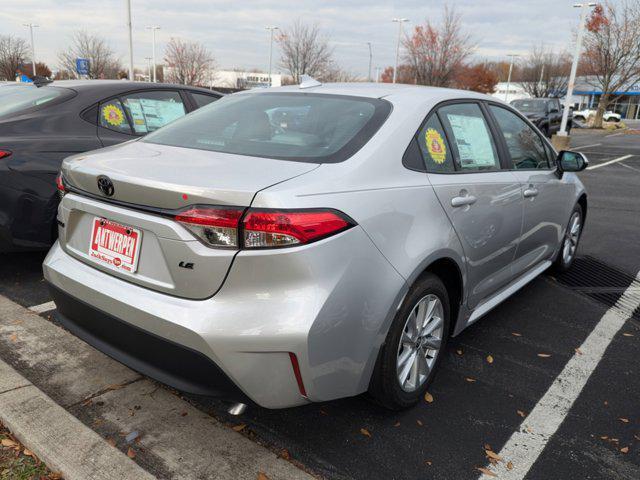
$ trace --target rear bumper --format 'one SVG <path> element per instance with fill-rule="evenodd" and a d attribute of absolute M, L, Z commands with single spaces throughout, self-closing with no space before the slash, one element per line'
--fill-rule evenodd
<path fill-rule="evenodd" d="M 310 245 L 275 251 L 241 251 L 236 256 L 224 284 L 215 296 L 202 300 L 180 298 L 139 286 L 108 274 L 71 256 L 56 242 L 44 262 L 44 274 L 61 312 L 61 321 L 79 337 L 134 369 L 184 391 L 216 396 L 221 391 L 234 398 L 238 390 L 252 401 L 266 408 L 283 408 L 356 395 L 367 390 L 379 348 L 405 288 L 404 280 L 378 251 L 359 226 Z M 296 354 L 307 396 L 302 395 L 293 370 L 290 353 Z"/>
<path fill-rule="evenodd" d="M 76 298 L 49 284 L 50 291 L 57 308 L 55 317 L 63 326 L 80 338 L 111 357 L 141 373 L 180 390 L 190 393 L 209 396 L 220 396 L 244 402 L 248 401 L 246 396 L 215 363 L 201 353 L 136 327 L 102 311 Z"/>

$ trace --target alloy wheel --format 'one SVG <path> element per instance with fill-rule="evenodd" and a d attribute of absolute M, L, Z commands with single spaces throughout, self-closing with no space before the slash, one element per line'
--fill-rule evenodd
<path fill-rule="evenodd" d="M 428 294 L 418 301 L 408 316 L 398 345 L 396 369 L 398 381 L 402 389 L 407 392 L 417 391 L 426 381 L 434 365 L 440 350 L 443 338 L 444 316 L 444 309 L 441 301 L 435 294 Z"/>
<path fill-rule="evenodd" d="M 578 212 L 574 212 L 570 220 L 565 237 L 562 254 L 564 264 L 567 265 L 571 262 L 575 255 L 578 245 L 581 229 L 581 217 Z"/>

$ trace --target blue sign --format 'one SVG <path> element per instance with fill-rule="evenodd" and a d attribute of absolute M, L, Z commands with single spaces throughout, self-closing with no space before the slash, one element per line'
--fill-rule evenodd
<path fill-rule="evenodd" d="M 77 58 L 76 61 L 76 70 L 79 75 L 89 75 L 89 60 L 87 59 L 81 58 Z"/>

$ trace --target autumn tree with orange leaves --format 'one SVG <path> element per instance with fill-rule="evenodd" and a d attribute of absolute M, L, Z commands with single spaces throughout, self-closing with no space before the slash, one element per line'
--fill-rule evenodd
<path fill-rule="evenodd" d="M 601 128 L 603 115 L 610 104 L 620 97 L 615 92 L 622 91 L 640 80 L 640 3 L 635 1 L 615 4 L 609 2 L 595 7 L 586 25 L 585 46 L 583 57 L 583 69 L 591 74 L 591 82 L 593 86 L 599 88 L 602 93 L 600 97 L 594 123 L 594 128 Z"/>
<path fill-rule="evenodd" d="M 498 76 L 494 69 L 485 62 L 471 65 L 462 65 L 457 68 L 454 75 L 453 84 L 455 88 L 474 91 L 486 94 L 491 94 L 495 92 L 498 81 Z"/>
<path fill-rule="evenodd" d="M 404 62 L 411 67 L 417 84 L 444 87 L 452 86 L 455 79 L 456 74 L 472 54 L 474 50 L 474 45 L 470 36 L 463 31 L 462 27 L 461 16 L 452 8 L 445 6 L 441 23 L 437 25 L 426 19 L 424 24 L 416 26 L 410 36 L 405 37 L 403 44 L 405 52 L 403 56 Z"/>

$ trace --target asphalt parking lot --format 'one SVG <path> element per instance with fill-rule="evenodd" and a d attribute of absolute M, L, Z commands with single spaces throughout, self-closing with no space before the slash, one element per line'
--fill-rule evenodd
<path fill-rule="evenodd" d="M 392 479 L 399 478 L 477 479 L 488 462 L 486 451 L 501 453 L 532 411 L 538 411 L 559 377 L 566 374 L 566 365 L 581 355 L 580 348 L 609 309 L 623 295 L 640 269 L 640 205 L 635 201 L 640 191 L 640 135 L 611 134 L 576 131 L 571 144 L 589 157 L 592 166 L 580 175 L 589 192 L 589 209 L 576 273 L 558 278 L 544 274 L 451 342 L 442 369 L 430 389 L 431 397 L 416 408 L 399 414 L 382 410 L 361 397 L 287 410 L 272 411 L 251 407 L 239 418 L 229 419 L 224 402 L 189 396 L 188 400 L 200 410 L 221 419 L 246 424 L 245 434 L 277 451 L 287 450 L 292 458 L 320 477 L 342 479 Z M 545 438 L 538 454 L 526 469 L 526 479 L 640 479 L 640 326 L 640 309 L 636 308 L 614 337 L 573 404 L 562 413 L 551 404 L 550 422 L 558 420 L 558 428 Z M 50 299 L 39 268 L 45 254 L 13 254 L 0 256 L 0 294 L 29 308 L 49 303 Z M 505 457 L 501 463 L 519 465 L 524 459 Z M 38 308 L 46 319 L 53 313 L 45 307 Z"/>

